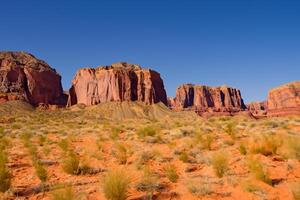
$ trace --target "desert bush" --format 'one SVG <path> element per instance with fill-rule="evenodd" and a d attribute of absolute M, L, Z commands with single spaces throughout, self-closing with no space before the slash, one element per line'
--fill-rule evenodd
<path fill-rule="evenodd" d="M 77 175 L 79 172 L 79 164 L 80 162 L 78 157 L 74 151 L 70 150 L 69 150 L 67 154 L 64 157 L 64 159 L 62 163 L 62 168 L 66 173 L 71 174 Z"/>
<path fill-rule="evenodd" d="M 122 164 L 126 164 L 127 163 L 128 155 L 129 157 L 128 153 L 129 155 L 128 149 L 125 145 L 120 143 L 116 143 L 115 145 L 116 151 L 114 152 L 114 156 L 117 160 L 118 163 L 124 165 Z"/>
<path fill-rule="evenodd" d="M 216 175 L 220 178 L 224 176 L 224 175 L 228 170 L 228 157 L 227 153 L 225 153 L 220 151 L 216 153 L 212 156 L 211 162 Z"/>
<path fill-rule="evenodd" d="M 149 164 L 147 163 L 151 160 L 154 160 L 156 156 L 155 152 L 153 151 L 143 151 L 138 157 L 137 162 L 136 160 L 136 165 L 137 169 L 141 169 L 142 167 L 143 166 L 147 164 Z"/>
<path fill-rule="evenodd" d="M 211 147 L 214 139 L 214 135 L 213 137 L 212 133 L 203 135 L 200 133 L 201 134 L 196 134 L 195 138 L 196 142 L 200 144 L 200 148 L 203 149 L 210 150 L 213 148 Z"/>
<path fill-rule="evenodd" d="M 272 183 L 271 179 L 270 179 L 268 174 L 262 163 L 257 159 L 249 159 L 248 161 L 248 165 L 250 172 L 256 179 L 264 182 L 268 184 L 272 184 Z"/>
<path fill-rule="evenodd" d="M 209 183 L 201 181 L 190 181 L 189 183 L 188 181 L 187 187 L 188 191 L 195 196 L 200 197 L 206 196 L 212 194 L 213 192 L 213 191 L 210 186 Z"/>
<path fill-rule="evenodd" d="M 39 135 L 38 141 L 40 146 L 44 146 L 45 142 L 47 141 L 47 137 L 44 135 Z"/>
<path fill-rule="evenodd" d="M 137 184 L 136 187 L 137 191 L 142 191 L 147 193 L 147 199 L 152 199 L 153 195 L 153 193 L 159 189 L 160 189 L 160 186 L 159 179 L 153 172 L 149 167 L 145 167 L 144 169 L 144 173 L 141 179 Z"/>
<path fill-rule="evenodd" d="M 37 175 L 41 182 L 43 183 L 47 181 L 48 177 L 48 175 L 47 171 L 44 167 L 40 162 L 36 162 L 35 164 L 34 162 L 34 167 Z"/>
<path fill-rule="evenodd" d="M 300 182 L 296 182 L 298 183 L 293 184 L 291 188 L 292 193 L 295 200 L 300 200 Z"/>
<path fill-rule="evenodd" d="M 143 138 L 149 136 L 154 137 L 157 133 L 157 131 L 154 127 L 150 126 L 146 126 L 142 128 L 140 128 L 137 132 L 138 136 L 141 138 Z"/>
<path fill-rule="evenodd" d="M 236 125 L 233 123 L 228 123 L 225 128 L 224 131 L 234 140 L 236 137 L 236 131 L 237 133 L 236 129 Z"/>
<path fill-rule="evenodd" d="M 277 154 L 277 150 L 281 147 L 282 143 L 282 138 L 281 138 L 277 135 L 268 134 L 264 134 L 259 137 L 255 138 L 254 137 L 254 141 L 252 141 L 252 145 L 250 147 L 250 151 L 253 153 L 259 153 L 266 156 L 275 155 Z"/>
<path fill-rule="evenodd" d="M 115 140 L 119 138 L 119 134 L 121 133 L 122 129 L 118 127 L 112 127 L 110 131 L 109 137 L 111 138 L 109 139 Z"/>
<path fill-rule="evenodd" d="M 117 169 L 113 170 L 110 170 L 106 175 L 103 181 L 103 183 L 102 187 L 105 197 L 109 200 L 124 200 L 126 199 L 128 195 L 128 191 L 130 184 L 130 180 L 126 173 L 123 169 Z"/>
<path fill-rule="evenodd" d="M 254 192 L 260 191 L 262 190 L 261 188 L 250 181 L 246 181 L 242 183 L 242 189 L 247 192 L 253 193 Z"/>
<path fill-rule="evenodd" d="M 300 138 L 296 136 L 289 136 L 285 138 L 283 146 L 280 150 L 281 150 L 280 153 L 281 155 L 288 159 L 295 159 L 300 160 Z"/>
<path fill-rule="evenodd" d="M 242 155 L 246 155 L 247 153 L 247 148 L 246 147 L 242 142 L 239 146 L 238 151 L 239 149 L 239 151 Z"/>
<path fill-rule="evenodd" d="M 11 184 L 11 175 L 9 170 L 6 165 L 8 160 L 7 157 L 6 152 L 5 154 L 4 150 L 0 150 L 0 192 L 4 192 L 8 190 L 10 188 Z"/>
<path fill-rule="evenodd" d="M 166 177 L 173 183 L 177 182 L 177 181 L 179 177 L 179 176 L 175 167 L 176 166 L 171 165 L 167 165 L 164 169 Z"/>
<path fill-rule="evenodd" d="M 187 152 L 184 151 L 180 153 L 179 156 L 179 160 L 180 160 L 185 163 L 187 163 L 189 160 L 189 156 Z"/>
<path fill-rule="evenodd" d="M 67 152 L 69 148 L 70 144 L 69 146 L 69 142 L 68 139 L 64 138 L 66 139 L 62 139 L 58 144 L 58 145 L 61 149 L 62 151 Z"/>

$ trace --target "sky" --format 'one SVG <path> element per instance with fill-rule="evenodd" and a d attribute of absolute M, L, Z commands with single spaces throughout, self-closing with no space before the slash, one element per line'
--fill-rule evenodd
<path fill-rule="evenodd" d="M 300 1 L 294 0 L 166 0 L 96 0 L 21 0 L 7 1 L 2 0 L 1 4 L 0 21 L 0 50 L 19 51 L 25 51 L 33 54 L 38 58 L 44 60 L 61 74 L 63 86 L 66 91 L 71 85 L 71 81 L 77 70 L 83 67 L 95 67 L 101 65 L 109 65 L 115 62 L 124 61 L 151 68 L 159 72 L 163 79 L 168 96 L 174 96 L 177 87 L 184 83 L 191 83 L 215 86 L 224 85 L 240 88 L 245 102 L 266 100 L 268 90 L 281 84 L 300 79 Z"/>

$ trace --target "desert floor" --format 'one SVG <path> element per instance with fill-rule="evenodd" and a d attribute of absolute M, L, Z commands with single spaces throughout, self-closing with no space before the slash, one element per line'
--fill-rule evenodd
<path fill-rule="evenodd" d="M 0 199 L 89 199 L 93 200 L 108 199 L 235 199 L 278 199 L 287 200 L 300 198 L 300 116 L 262 119 L 258 120 L 245 116 L 201 118 L 190 112 L 174 113 L 160 106 L 150 107 L 139 105 L 131 106 L 129 110 L 126 106 L 111 104 L 89 108 L 82 106 L 76 106 L 70 109 L 62 109 L 51 111 L 35 110 L 25 103 L 13 102 L 0 106 L 0 189 L 8 191 L 1 193 Z"/>

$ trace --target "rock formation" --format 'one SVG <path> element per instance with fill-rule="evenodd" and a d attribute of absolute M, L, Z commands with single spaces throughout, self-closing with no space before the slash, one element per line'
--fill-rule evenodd
<path fill-rule="evenodd" d="M 161 102 L 167 105 L 167 99 L 163 81 L 160 76 L 160 74 L 150 69 L 143 69 L 138 65 L 129 64 L 124 62 L 118 62 L 120 63 L 115 63 L 110 66 L 99 67 L 95 68 L 84 68 L 79 70 L 76 74 L 72 82 L 72 86 L 69 92 L 68 106 L 76 104 L 94 105 L 103 102 L 107 102 L 116 101 L 120 102 L 125 101 L 138 101 L 150 104 Z"/>
<path fill-rule="evenodd" d="M 182 110 L 187 108 L 190 109 L 194 109 L 198 114 L 207 113 L 218 113 L 229 114 L 236 113 L 242 111 L 246 109 L 246 107 L 244 103 L 239 90 L 237 89 L 225 86 L 217 87 L 211 87 L 202 85 L 184 84 L 179 87 L 176 92 L 176 96 L 171 106 L 176 110 Z"/>
<path fill-rule="evenodd" d="M 52 68 L 45 62 L 36 58 L 32 55 L 24 52 L 0 52 L 0 102 L 11 100 L 24 100 L 36 106 L 41 103 L 48 104 L 63 104 L 63 92 L 61 84 L 61 76 Z"/>
<path fill-rule="evenodd" d="M 268 116 L 280 116 L 287 115 L 300 114 L 300 81 L 296 81 L 281 86 L 273 89 L 269 91 L 268 96 L 267 105 L 268 103 Z"/>
<path fill-rule="evenodd" d="M 267 101 L 262 101 L 264 102 L 252 102 L 248 104 L 247 103 L 247 108 L 251 113 L 254 116 L 258 118 L 265 117 L 267 114 Z"/>

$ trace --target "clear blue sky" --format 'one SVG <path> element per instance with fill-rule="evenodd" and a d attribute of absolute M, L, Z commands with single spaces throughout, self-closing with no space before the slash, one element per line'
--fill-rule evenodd
<path fill-rule="evenodd" d="M 294 0 L 231 0 L 196 0 L 192 1 L 186 0 L 119 0 L 97 0 L 72 0 L 68 1 L 58 0 L 7 0 L 1 2 L 0 23 L 0 50 L 21 50 L 29 52 L 46 61 L 62 75 L 64 89 L 69 89 L 72 78 L 78 68 L 89 66 L 108 65 L 117 61 L 126 61 L 155 69 L 161 73 L 169 96 L 174 96 L 176 87 L 183 83 L 196 83 L 216 86 L 226 84 L 240 89 L 246 102 L 265 99 L 268 90 L 283 83 L 300 79 L 300 1 Z"/>

